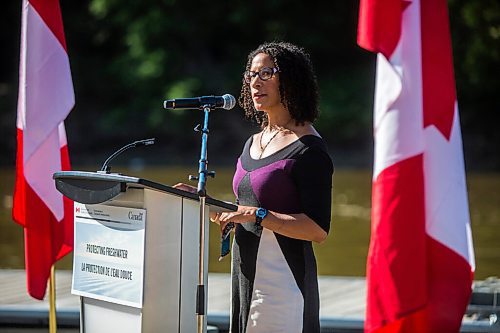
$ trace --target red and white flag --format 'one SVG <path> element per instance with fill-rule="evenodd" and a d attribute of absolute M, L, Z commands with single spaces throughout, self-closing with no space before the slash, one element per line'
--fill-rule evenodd
<path fill-rule="evenodd" d="M 73 203 L 57 191 L 52 176 L 54 172 L 70 169 L 70 165 L 64 126 L 64 120 L 74 106 L 74 94 L 60 8 L 59 0 L 23 0 L 18 108 L 17 115 L 17 159 L 13 214 L 13 219 L 24 227 L 25 241 L 25 261 L 28 293 L 39 300 L 44 298 L 51 267 L 54 263 L 73 249 Z"/>
<path fill-rule="evenodd" d="M 359 21 L 358 44 L 364 48 L 378 53 L 374 110 L 375 155 L 372 196 L 372 232 L 367 267 L 367 308 L 365 332 L 458 332 L 470 296 L 473 274 L 475 268 L 468 207 L 460 125 L 456 97 L 447 7 L 446 0 L 361 0 Z"/>

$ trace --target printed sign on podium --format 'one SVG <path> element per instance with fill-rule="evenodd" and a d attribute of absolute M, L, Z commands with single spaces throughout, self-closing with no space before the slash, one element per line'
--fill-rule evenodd
<path fill-rule="evenodd" d="M 133 208 L 102 205 L 86 205 L 75 202 L 74 255 L 72 293 L 77 295 L 138 308 L 142 308 L 143 299 L 144 253 L 146 210 Z"/>

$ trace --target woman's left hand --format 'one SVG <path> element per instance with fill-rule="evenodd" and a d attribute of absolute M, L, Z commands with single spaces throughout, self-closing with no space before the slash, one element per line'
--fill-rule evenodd
<path fill-rule="evenodd" d="M 244 206 L 238 206 L 237 211 L 231 212 L 224 212 L 219 214 L 218 219 L 220 222 L 221 230 L 224 230 L 225 225 L 230 222 L 239 223 L 255 222 L 256 217 L 255 213 L 257 209 L 256 207 Z"/>
<path fill-rule="evenodd" d="M 321 228 L 318 224 L 304 213 L 292 214 L 285 214 L 272 211 L 268 211 L 268 214 L 260 225 L 272 231 L 291 238 L 312 241 L 320 243 L 326 240 L 327 232 Z M 243 206 L 238 206 L 237 212 L 229 212 L 219 213 L 219 217 L 221 232 L 229 222 L 238 223 L 256 222 L 256 215 L 257 207 Z"/>

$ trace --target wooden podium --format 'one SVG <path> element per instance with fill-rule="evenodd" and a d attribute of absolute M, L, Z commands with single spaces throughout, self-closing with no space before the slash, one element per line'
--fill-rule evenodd
<path fill-rule="evenodd" d="M 197 195 L 140 178 L 96 172 L 67 171 L 54 174 L 56 187 L 61 193 L 74 201 L 75 233 L 72 293 L 80 296 L 81 302 L 80 322 L 81 332 L 99 333 L 104 332 L 197 332 L 196 291 L 198 281 L 200 203 Z M 205 230 L 208 230 L 208 211 L 235 211 L 235 205 L 207 197 L 206 202 Z M 205 268 L 208 260 L 208 241 L 204 251 Z M 203 330 L 206 331 L 206 316 Z M 207 297 L 205 288 L 205 310 Z M 207 273 L 204 277 L 207 286 Z"/>

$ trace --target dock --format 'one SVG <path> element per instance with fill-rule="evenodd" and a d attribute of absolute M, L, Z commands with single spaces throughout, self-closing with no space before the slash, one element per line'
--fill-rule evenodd
<path fill-rule="evenodd" d="M 322 333 L 333 332 L 363 332 L 366 290 L 365 278 L 360 277 L 319 276 L 320 302 L 320 313 Z M 47 327 L 49 305 L 47 296 L 45 301 L 39 301 L 32 298 L 26 292 L 26 279 L 24 270 L 0 270 L 0 332 L 47 332 L 47 330 L 34 330 L 38 327 Z M 222 273 L 209 273 L 208 282 L 208 297 L 207 316 L 208 324 L 217 327 L 219 332 L 227 332 L 229 324 L 230 275 Z M 71 294 L 71 271 L 58 270 L 56 274 L 56 303 L 58 324 L 63 330 L 59 332 L 79 332 L 79 297 Z M 500 332 L 500 326 L 492 325 L 491 321 L 477 321 L 472 318 L 464 317 L 461 332 Z M 16 325 L 32 328 L 29 330 L 21 331 L 16 329 Z"/>

